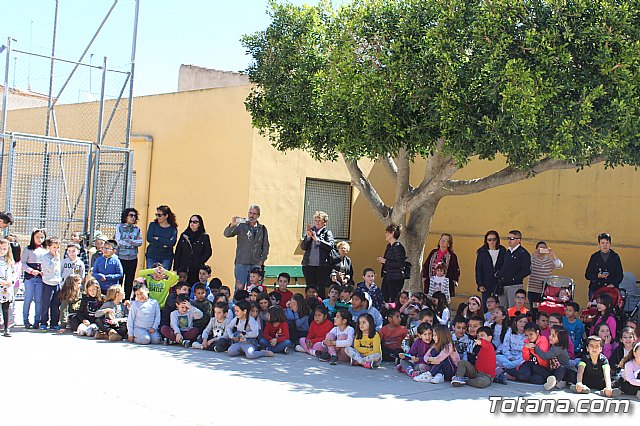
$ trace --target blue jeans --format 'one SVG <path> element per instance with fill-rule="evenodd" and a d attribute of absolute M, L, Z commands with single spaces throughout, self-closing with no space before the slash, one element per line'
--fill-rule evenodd
<path fill-rule="evenodd" d="M 51 320 L 49 326 L 54 327 L 59 325 L 60 309 L 60 301 L 58 297 L 58 294 L 60 290 L 60 285 L 53 286 L 43 283 L 42 288 L 41 307 L 40 320 L 41 326 L 46 326 L 49 321 L 49 311 L 51 314 L 50 318 Z"/>
<path fill-rule="evenodd" d="M 505 369 L 515 368 L 523 362 L 523 358 L 519 358 L 515 360 L 509 360 L 506 355 L 501 354 L 497 354 L 496 356 L 497 366 L 501 367 Z"/>
<path fill-rule="evenodd" d="M 172 259 L 163 260 L 155 259 L 147 257 L 146 260 L 146 268 L 148 269 L 152 268 L 154 263 L 161 263 L 163 266 L 165 270 L 171 270 L 172 263 Z"/>
<path fill-rule="evenodd" d="M 29 313 L 31 305 L 31 302 L 35 302 L 35 309 L 33 325 L 39 326 L 40 321 L 42 290 L 43 283 L 40 276 L 38 276 L 24 281 L 24 288 L 23 319 L 25 325 L 30 324 L 29 319 Z"/>
<path fill-rule="evenodd" d="M 286 340 L 281 342 L 277 342 L 275 346 L 271 346 L 269 341 L 266 338 L 262 337 L 258 340 L 259 344 L 267 350 L 269 350 L 275 353 L 281 353 L 286 347 L 290 347 L 293 346 L 290 340 Z"/>
<path fill-rule="evenodd" d="M 552 373 L 546 368 L 541 366 L 534 363 L 530 361 L 526 361 L 517 368 L 507 369 L 506 372 L 511 375 L 515 377 L 519 381 L 521 381 L 539 385 L 544 384 L 547 378 Z"/>
<path fill-rule="evenodd" d="M 234 267 L 234 273 L 236 281 L 241 283 L 246 286 L 249 281 L 249 276 L 250 270 L 256 267 L 261 267 L 261 265 L 253 264 L 240 264 L 236 263 Z"/>

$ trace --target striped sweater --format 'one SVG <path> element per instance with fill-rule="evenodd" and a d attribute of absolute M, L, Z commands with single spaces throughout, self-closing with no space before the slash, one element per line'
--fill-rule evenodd
<path fill-rule="evenodd" d="M 528 292 L 542 293 L 543 281 L 551 275 L 554 269 L 560 269 L 564 266 L 560 259 L 555 260 L 548 256 L 540 258 L 534 254 L 531 258 L 531 275 L 529 276 L 528 287 Z"/>

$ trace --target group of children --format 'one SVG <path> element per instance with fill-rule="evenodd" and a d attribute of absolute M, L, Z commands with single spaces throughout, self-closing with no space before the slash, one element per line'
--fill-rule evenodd
<path fill-rule="evenodd" d="M 205 265 L 199 269 L 199 283 L 189 284 L 185 271 L 169 272 L 159 264 L 140 272 L 129 297 L 118 283 L 122 277 L 122 268 L 114 254 L 115 240 L 102 241 L 100 255 L 92 259 L 91 275 L 87 277 L 86 255 L 80 259 L 81 245 L 71 241 L 61 260 L 59 240 L 34 230 L 30 244 L 23 252 L 21 261 L 25 279 L 25 325 L 32 328 L 74 331 L 79 335 L 118 341 L 123 339 L 140 344 L 161 343 L 244 356 L 251 359 L 294 351 L 306 353 L 332 365 L 344 362 L 375 370 L 384 361 L 394 362 L 397 370 L 418 382 L 442 383 L 449 380 L 455 388 L 466 385 L 480 388 L 515 380 L 543 385 L 548 390 L 569 385 L 576 392 L 600 391 L 607 396 L 616 396 L 622 392 L 640 397 L 640 349 L 633 320 L 626 323 L 617 342 L 617 323 L 612 312 L 612 301 L 605 293 L 597 301 L 598 313 L 588 331 L 579 319 L 580 309 L 575 302 L 567 302 L 565 316 L 540 312 L 534 323 L 525 305 L 526 295 L 523 289 L 516 292 L 516 306 L 499 307 L 496 298 L 490 297 L 484 305 L 479 297 L 473 296 L 456 310 L 452 320 L 449 295 L 440 273 L 430 282 L 428 294 L 401 292 L 394 303 L 385 302 L 375 282 L 375 272 L 370 268 L 364 269 L 362 281 L 356 286 L 332 284 L 326 299 L 322 300 L 313 286 L 307 288 L 304 296 L 287 290 L 291 277 L 285 273 L 279 274 L 275 290 L 268 294 L 261 268 L 251 270 L 248 287 L 237 285 L 233 292 L 218 279 L 211 279 L 211 269 Z M 6 290 L 15 282 L 15 268 L 8 240 L 0 240 L 0 298 L 5 326 L 9 323 L 6 311 L 11 300 Z M 37 304 L 33 323 L 28 322 L 30 302 Z"/>

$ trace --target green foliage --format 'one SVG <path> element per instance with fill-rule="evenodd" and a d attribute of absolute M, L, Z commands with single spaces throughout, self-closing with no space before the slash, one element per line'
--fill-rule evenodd
<path fill-rule="evenodd" d="M 546 1 L 470 0 L 358 0 L 335 9 L 328 3 L 300 7 L 272 2 L 269 13 L 273 21 L 265 31 L 243 37 L 243 43 L 254 60 L 246 71 L 255 86 L 245 103 L 254 123 L 279 150 L 305 149 L 317 158 L 335 160 L 340 153 L 351 159 L 397 153 L 400 147 L 406 147 L 411 157 L 431 155 L 438 139 L 445 140 L 444 150 L 463 165 L 473 155 L 492 160 L 500 152 L 515 167 L 527 169 L 546 156 L 584 165 L 603 155 L 607 165 L 640 164 L 640 0 L 550 0 Z"/>

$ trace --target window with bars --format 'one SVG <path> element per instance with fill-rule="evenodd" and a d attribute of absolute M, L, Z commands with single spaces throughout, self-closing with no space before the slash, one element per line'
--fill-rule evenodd
<path fill-rule="evenodd" d="M 305 187 L 304 216 L 302 230 L 304 235 L 306 224 L 313 225 L 313 214 L 317 211 L 323 211 L 327 213 L 329 217 L 328 227 L 332 232 L 336 240 L 348 240 L 350 237 L 350 222 L 352 199 L 352 188 L 350 182 L 345 182 L 331 181 L 307 178 Z"/>

